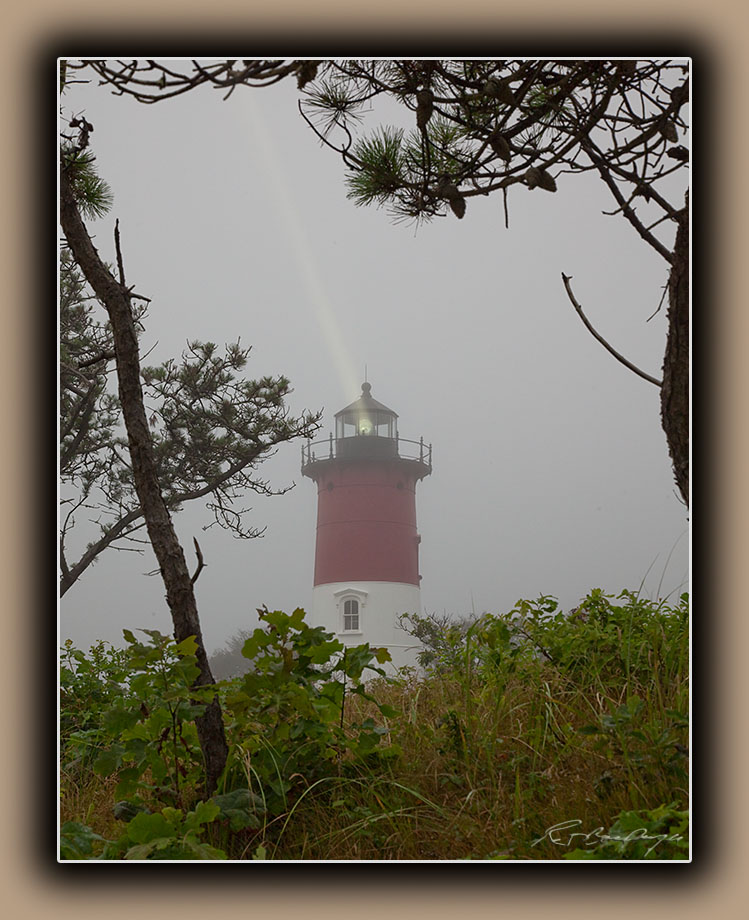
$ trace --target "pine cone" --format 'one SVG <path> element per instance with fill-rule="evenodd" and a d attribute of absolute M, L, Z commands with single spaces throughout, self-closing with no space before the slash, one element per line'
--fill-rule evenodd
<path fill-rule="evenodd" d="M 508 161 L 511 159 L 511 149 L 508 142 L 497 128 L 489 137 L 489 143 L 495 153 L 503 160 Z"/>
<path fill-rule="evenodd" d="M 447 174 L 441 176 L 435 188 L 436 195 L 447 200 L 454 214 L 460 219 L 464 216 L 466 208 L 466 204 L 457 187 L 451 180 Z"/>
<path fill-rule="evenodd" d="M 303 90 L 306 84 L 314 80 L 317 74 L 318 66 L 318 62 L 311 61 L 301 63 L 297 71 L 297 77 L 298 89 Z"/>
<path fill-rule="evenodd" d="M 516 105 L 517 101 L 509 87 L 509 82 L 506 80 L 501 80 L 495 77 L 490 77 L 484 85 L 483 90 L 485 94 L 490 96 L 505 104 L 512 105 Z"/>
<path fill-rule="evenodd" d="M 417 126 L 419 130 L 424 131 L 428 122 L 432 116 L 433 110 L 433 101 L 434 99 L 432 91 L 428 89 L 424 89 L 416 92 L 417 110 Z"/>
<path fill-rule="evenodd" d="M 668 142 L 678 143 L 678 132 L 675 124 L 669 118 L 663 118 L 659 125 L 659 132 Z"/>
<path fill-rule="evenodd" d="M 538 187 L 551 192 L 556 192 L 557 188 L 555 180 L 546 170 L 536 167 L 530 167 L 523 176 L 528 188 L 531 189 Z"/>

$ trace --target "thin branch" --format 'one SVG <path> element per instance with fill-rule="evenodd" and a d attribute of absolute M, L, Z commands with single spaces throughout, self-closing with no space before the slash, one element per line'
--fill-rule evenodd
<path fill-rule="evenodd" d="M 120 244 L 119 219 L 117 219 L 115 224 L 114 233 L 117 260 L 120 284 L 124 287 L 126 286 L 125 279 L 123 262 Z"/>
<path fill-rule="evenodd" d="M 78 424 L 78 430 L 71 443 L 67 445 L 60 458 L 60 470 L 64 471 L 72 460 L 76 455 L 80 445 L 83 441 L 89 431 L 89 423 L 96 404 L 96 387 L 94 380 L 84 401 L 84 407 L 82 415 Z M 72 431 L 72 421 L 71 426 Z"/>
<path fill-rule="evenodd" d="M 610 190 L 620 207 L 623 214 L 640 236 L 666 260 L 669 264 L 673 263 L 673 254 L 651 233 L 647 230 L 637 216 L 634 210 L 629 205 L 611 176 L 603 159 L 595 153 L 590 143 L 583 143 L 582 146 L 598 170 L 601 177 Z"/>
<path fill-rule="evenodd" d="M 194 584 L 205 566 L 204 559 L 200 547 L 196 538 L 193 538 L 194 545 L 198 562 L 197 568 L 192 576 L 191 581 Z"/>
<path fill-rule="evenodd" d="M 88 547 L 77 563 L 70 570 L 70 577 L 60 581 L 60 595 L 61 598 L 103 550 L 112 545 L 114 541 L 123 536 L 123 532 L 134 522 L 143 516 L 142 508 L 139 504 L 121 518 L 95 543 Z M 263 452 L 260 448 L 253 456 L 241 459 L 231 466 L 222 474 L 203 487 L 185 491 L 169 496 L 165 496 L 166 505 L 171 508 L 188 501 L 203 497 L 215 490 L 254 461 Z"/>
<path fill-rule="evenodd" d="M 648 322 L 660 311 L 668 289 L 668 285 L 667 284 L 663 286 L 663 292 L 659 302 L 658 306 L 651 316 L 647 318 L 646 322 Z"/>
<path fill-rule="evenodd" d="M 572 276 L 566 276 L 563 272 L 561 276 L 569 299 L 586 327 L 591 333 L 606 349 L 614 357 L 637 375 L 659 387 L 662 387 L 662 381 L 655 378 L 638 368 L 619 353 L 595 330 L 583 312 L 582 308 L 575 298 L 570 286 L 569 282 Z"/>
<path fill-rule="evenodd" d="M 113 349 L 111 350 L 103 350 L 98 354 L 90 358 L 83 360 L 78 363 L 78 369 L 80 370 L 103 361 L 108 361 L 112 360 L 116 357 Z"/>

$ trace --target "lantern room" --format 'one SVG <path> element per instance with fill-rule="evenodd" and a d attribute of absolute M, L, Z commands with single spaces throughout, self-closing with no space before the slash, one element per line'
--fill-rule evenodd
<path fill-rule="evenodd" d="M 342 458 L 378 458 L 393 457 L 397 455 L 397 414 L 372 396 L 370 383 L 366 382 L 362 384 L 362 394 L 358 399 L 335 414 L 336 454 Z"/>
<path fill-rule="evenodd" d="M 335 436 L 332 431 L 326 441 L 310 442 L 302 447 L 302 473 L 314 479 L 323 475 L 328 463 L 333 460 L 380 461 L 392 459 L 407 460 L 412 467 L 417 480 L 431 474 L 431 445 L 425 445 L 422 437 L 418 442 L 401 439 L 397 426 L 398 414 L 371 396 L 371 386 L 367 381 L 361 385 L 362 392 L 359 398 L 335 414 Z"/>
<path fill-rule="evenodd" d="M 397 414 L 371 396 L 371 385 L 366 381 L 362 386 L 362 393 L 361 397 L 335 414 L 336 430 L 336 439 L 360 436 L 374 436 L 395 439 L 397 435 Z"/>

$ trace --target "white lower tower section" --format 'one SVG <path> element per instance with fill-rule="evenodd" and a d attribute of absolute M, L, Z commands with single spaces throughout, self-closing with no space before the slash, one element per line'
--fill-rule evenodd
<path fill-rule="evenodd" d="M 403 614 L 421 614 L 419 586 L 401 583 L 353 581 L 318 585 L 313 588 L 310 622 L 311 626 L 322 626 L 347 647 L 368 643 L 372 647 L 387 647 L 393 661 L 384 667 L 390 673 L 405 665 L 418 667 L 417 654 L 421 649 L 420 642 L 399 627 L 399 616 Z"/>

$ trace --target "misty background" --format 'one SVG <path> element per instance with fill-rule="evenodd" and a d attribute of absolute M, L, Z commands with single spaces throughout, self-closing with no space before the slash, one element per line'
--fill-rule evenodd
<path fill-rule="evenodd" d="M 665 303 L 654 317 L 667 279 L 667 265 L 621 217 L 601 214 L 616 207 L 602 183 L 591 175 L 557 177 L 558 193 L 514 187 L 509 194 L 510 228 L 506 229 L 501 195 L 469 199 L 462 222 L 451 214 L 421 227 L 394 224 L 384 210 L 356 207 L 346 198 L 343 164 L 333 151 L 322 146 L 297 111 L 298 92 L 292 79 L 267 88 L 238 88 L 227 101 L 209 87 L 147 107 L 92 83 L 66 89 L 61 105 L 67 119 L 82 112 L 95 127 L 90 139 L 99 173 L 113 189 L 114 205 L 107 217 L 87 225 L 104 260 L 115 262 L 113 227 L 119 218 L 125 274 L 137 293 L 151 298 L 140 346 L 145 365 L 178 357 L 190 339 L 253 345 L 245 376 L 286 375 L 292 381 L 291 412 L 325 409 L 319 439 L 331 432 L 334 413 L 358 397 L 366 368 L 373 396 L 398 413 L 400 436 L 433 444 L 433 473 L 417 487 L 423 611 L 454 614 L 508 611 L 517 600 L 550 593 L 568 610 L 595 586 L 614 594 L 626 588 L 654 597 L 688 590 L 688 513 L 677 497 L 660 417 L 659 390 L 617 363 L 585 329 L 565 295 L 560 273 L 571 275 L 574 292 L 596 329 L 633 363 L 659 378 L 665 346 Z M 239 629 L 255 627 L 257 606 L 290 611 L 311 601 L 316 512 L 316 487 L 300 475 L 300 442 L 282 446 L 258 471 L 274 488 L 297 484 L 284 496 L 266 498 L 250 493 L 238 507 L 253 507 L 248 524 L 267 528 L 264 538 L 244 542 L 219 529 L 202 501 L 189 502 L 174 518 L 192 572 L 196 565 L 191 538 L 198 537 L 206 563 L 195 589 L 206 647 L 213 652 Z M 109 548 L 60 601 L 59 638 L 85 648 L 98 639 L 123 645 L 122 630 L 143 627 L 172 633 L 171 620 L 154 556 Z M 404 111 L 376 103 L 368 124 L 404 123 Z M 95 532 L 80 526 L 69 536 L 70 556 L 76 558 Z"/>

